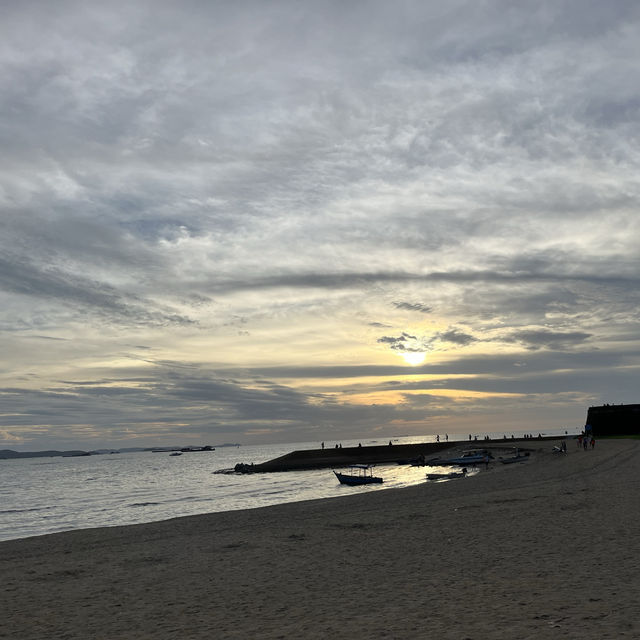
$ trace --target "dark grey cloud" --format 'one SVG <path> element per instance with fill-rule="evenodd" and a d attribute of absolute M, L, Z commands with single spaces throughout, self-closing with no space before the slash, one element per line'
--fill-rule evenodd
<path fill-rule="evenodd" d="M 477 338 L 456 328 L 452 328 L 447 331 L 443 332 L 437 334 L 437 338 L 444 341 L 464 346 L 477 341 Z"/>
<path fill-rule="evenodd" d="M 529 349 L 538 349 L 544 347 L 556 349 L 566 349 L 583 343 L 591 337 L 591 334 L 583 332 L 556 332 L 545 330 L 539 330 L 529 329 L 513 332 L 509 337 L 503 338 L 506 342 L 515 341 L 523 343 Z"/>
<path fill-rule="evenodd" d="M 415 311 L 427 314 L 432 312 L 432 308 L 428 306 L 421 303 L 398 302 L 394 302 L 393 305 L 397 308 L 403 310 Z"/>
<path fill-rule="evenodd" d="M 619 291 L 631 290 L 639 284 L 640 277 L 633 274 L 560 273 L 542 272 L 504 272 L 487 270 L 485 271 L 460 271 L 421 273 L 372 271 L 366 272 L 323 273 L 319 272 L 299 273 L 283 273 L 271 276 L 248 276 L 244 278 L 214 278 L 208 282 L 198 282 L 193 284 L 213 294 L 246 290 L 264 290 L 289 287 L 326 289 L 345 288 L 360 288 L 382 284 L 410 284 L 449 283 L 467 285 L 487 283 L 495 285 L 510 284 L 519 287 L 525 284 L 579 286 L 583 284 L 614 288 Z"/>
<path fill-rule="evenodd" d="M 127 322 L 133 325 L 140 324 L 164 325 L 171 324 L 189 324 L 191 320 L 176 313 L 156 308 L 150 302 L 101 282 L 86 279 L 76 274 L 63 272 L 53 268 L 42 270 L 29 262 L 0 256 L 0 287 L 8 292 L 35 298 L 44 298 L 54 300 L 64 305 L 76 305 L 82 310 L 113 321 Z"/>
<path fill-rule="evenodd" d="M 251 368 L 252 374 L 272 378 L 305 379 L 379 377 L 386 378 L 399 377 L 411 373 L 412 375 L 421 373 L 446 375 L 480 375 L 512 377 L 516 374 L 521 375 L 533 373 L 542 374 L 551 371 L 573 371 L 615 369 L 623 370 L 636 365 L 640 352 L 640 347 L 629 349 L 625 348 L 618 350 L 589 350 L 565 352 L 561 351 L 538 351 L 513 354 L 496 354 L 487 352 L 479 355 L 466 355 L 435 364 L 426 363 L 409 369 L 405 366 L 399 365 L 308 366 L 292 367 L 277 366 Z"/>
<path fill-rule="evenodd" d="M 429 348 L 424 342 L 416 336 L 403 331 L 400 336 L 383 336 L 377 339 L 377 342 L 381 344 L 386 344 L 394 351 L 410 353 L 417 353 L 425 351 Z"/>

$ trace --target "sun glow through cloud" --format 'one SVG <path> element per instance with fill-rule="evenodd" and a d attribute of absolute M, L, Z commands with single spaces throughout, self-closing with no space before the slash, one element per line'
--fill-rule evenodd
<path fill-rule="evenodd" d="M 427 354 L 423 352 L 405 352 L 400 354 L 402 356 L 406 363 L 415 366 L 423 363 Z"/>

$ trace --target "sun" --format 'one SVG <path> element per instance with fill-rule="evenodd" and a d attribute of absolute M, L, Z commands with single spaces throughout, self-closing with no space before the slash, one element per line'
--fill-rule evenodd
<path fill-rule="evenodd" d="M 400 354 L 402 356 L 406 363 L 414 366 L 423 363 L 424 359 L 425 359 L 426 353 L 422 352 L 404 352 Z"/>

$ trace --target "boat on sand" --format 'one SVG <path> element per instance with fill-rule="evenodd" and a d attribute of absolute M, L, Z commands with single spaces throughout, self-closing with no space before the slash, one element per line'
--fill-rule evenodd
<path fill-rule="evenodd" d="M 490 452 L 486 450 L 475 450 L 464 451 L 462 456 L 445 459 L 438 458 L 428 461 L 427 464 L 432 465 L 456 465 L 460 466 L 473 465 L 481 463 L 488 463 L 489 460 L 493 458 Z"/>
<path fill-rule="evenodd" d="M 350 486 L 378 483 L 382 483 L 384 478 L 373 476 L 372 465 L 360 464 L 348 466 L 349 471 L 346 473 L 338 472 L 334 470 L 334 473 L 341 484 L 352 485 Z"/>
<path fill-rule="evenodd" d="M 466 467 L 460 472 L 438 473 L 430 473 L 426 475 L 428 480 L 441 480 L 448 479 L 461 478 L 466 476 L 467 472 Z"/>
<path fill-rule="evenodd" d="M 510 464 L 514 463 L 521 462 L 528 460 L 530 455 L 528 451 L 523 453 L 521 453 L 519 449 L 516 448 L 515 453 L 512 457 L 504 458 L 500 458 L 500 462 L 503 464 Z"/>

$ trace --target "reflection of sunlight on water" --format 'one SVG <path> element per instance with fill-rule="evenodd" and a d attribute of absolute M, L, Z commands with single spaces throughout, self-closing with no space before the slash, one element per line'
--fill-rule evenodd
<path fill-rule="evenodd" d="M 459 466 L 439 466 L 435 467 L 426 467 L 427 470 L 425 476 L 428 482 L 432 483 L 435 482 L 439 483 L 460 480 L 466 478 L 472 477 L 480 473 L 480 469 L 476 466 L 461 467 Z M 459 474 L 464 472 L 463 476 L 457 475 L 454 477 L 445 477 L 449 474 Z M 430 476 L 440 476 L 438 477 L 428 477 Z"/>
<path fill-rule="evenodd" d="M 432 466 L 428 465 L 422 466 L 398 465 L 388 465 L 384 467 L 377 467 L 378 471 L 377 474 L 383 477 L 387 488 L 398 488 L 420 484 L 425 482 L 427 474 L 446 474 L 452 472 L 460 472 L 462 467 L 454 466 Z M 480 469 L 476 467 L 469 466 L 467 469 L 467 477 L 471 477 L 479 473 Z"/>

